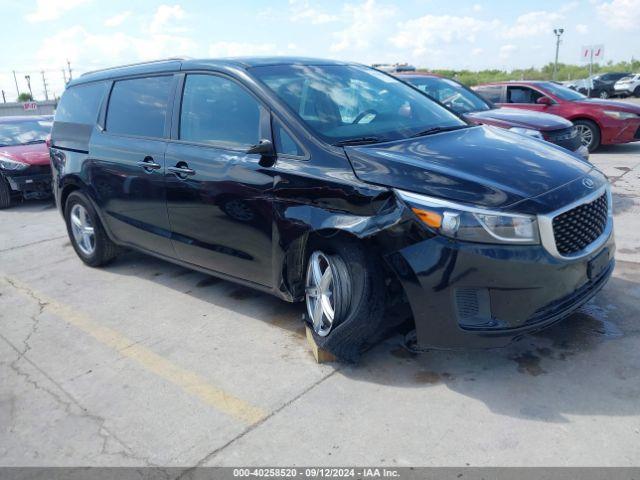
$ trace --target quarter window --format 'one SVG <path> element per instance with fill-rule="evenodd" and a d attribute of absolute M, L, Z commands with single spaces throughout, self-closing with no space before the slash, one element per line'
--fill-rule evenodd
<path fill-rule="evenodd" d="M 282 125 L 279 121 L 275 120 L 273 123 L 273 128 L 276 152 L 279 154 L 304 157 L 304 153 L 297 143 Z"/>
<path fill-rule="evenodd" d="M 193 74 L 186 77 L 183 94 L 180 124 L 179 139 L 201 143 L 210 143 L 229 148 L 244 147 L 257 144 L 259 140 L 260 111 L 258 101 L 242 87 L 233 81 L 222 77 L 211 75 Z"/>
<path fill-rule="evenodd" d="M 56 122 L 66 122 L 90 125 L 96 124 L 99 109 L 106 89 L 106 82 L 95 83 L 80 85 L 67 89 L 64 93 L 56 110 L 55 119 Z"/>
<path fill-rule="evenodd" d="M 159 76 L 116 81 L 113 87 L 110 98 L 106 121 L 106 130 L 112 133 L 161 138 L 164 134 L 165 119 L 172 80 L 172 76 Z"/>

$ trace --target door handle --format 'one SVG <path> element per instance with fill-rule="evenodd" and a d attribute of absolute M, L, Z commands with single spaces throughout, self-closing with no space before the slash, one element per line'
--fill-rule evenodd
<path fill-rule="evenodd" d="M 167 171 L 173 173 L 180 178 L 186 178 L 187 176 L 191 176 L 196 174 L 196 171 L 190 168 L 185 164 L 178 164 L 177 166 L 173 167 L 169 167 L 168 166 Z"/>
<path fill-rule="evenodd" d="M 154 161 L 152 157 L 148 156 L 147 155 L 142 162 L 137 162 L 137 165 L 149 173 L 162 168 L 162 166 Z"/>

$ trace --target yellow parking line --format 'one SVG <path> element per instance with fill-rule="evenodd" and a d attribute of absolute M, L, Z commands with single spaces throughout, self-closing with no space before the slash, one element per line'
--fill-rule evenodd
<path fill-rule="evenodd" d="M 179 367 L 145 347 L 140 345 L 118 332 L 94 321 L 84 314 L 75 310 L 70 307 L 37 292 L 27 285 L 16 279 L 5 277 L 6 283 L 14 287 L 24 295 L 37 300 L 44 305 L 43 311 L 50 313 L 88 334 L 101 343 L 115 350 L 121 355 L 135 361 L 147 370 L 175 385 L 209 405 L 220 411 L 248 424 L 254 424 L 265 418 L 267 413 L 263 410 L 248 403 L 206 382 L 206 380 L 197 374 Z"/>

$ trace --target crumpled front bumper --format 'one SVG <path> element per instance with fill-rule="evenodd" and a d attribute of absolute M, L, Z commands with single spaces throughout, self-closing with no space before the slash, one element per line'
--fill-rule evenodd
<path fill-rule="evenodd" d="M 19 193 L 25 198 L 47 198 L 51 196 L 52 192 L 52 177 L 51 173 L 30 173 L 28 170 L 23 172 L 13 173 L 2 172 L 7 181 L 12 191 Z"/>
<path fill-rule="evenodd" d="M 387 261 L 402 283 L 414 316 L 418 346 L 422 348 L 490 348 L 504 346 L 523 335 L 546 327 L 564 318 L 590 299 L 604 286 L 614 268 L 615 241 L 612 230 L 601 246 L 587 256 L 573 260 L 559 259 L 551 255 L 541 246 L 485 245 L 454 241 L 437 236 L 402 249 L 386 256 Z"/>

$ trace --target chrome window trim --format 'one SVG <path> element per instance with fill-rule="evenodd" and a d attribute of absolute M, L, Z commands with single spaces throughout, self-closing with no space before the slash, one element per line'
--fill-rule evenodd
<path fill-rule="evenodd" d="M 609 184 L 605 184 L 589 195 L 562 207 L 550 213 L 537 215 L 541 242 L 546 251 L 554 257 L 563 260 L 574 260 L 586 257 L 598 249 L 605 243 L 612 233 L 613 229 L 612 200 L 611 190 Z M 590 203 L 605 193 L 607 196 L 607 204 L 608 216 L 604 231 L 598 238 L 582 250 L 570 255 L 563 255 L 559 253 L 556 244 L 553 229 L 553 219 L 559 215 L 580 206 L 584 204 Z"/>

